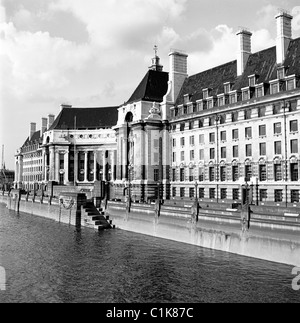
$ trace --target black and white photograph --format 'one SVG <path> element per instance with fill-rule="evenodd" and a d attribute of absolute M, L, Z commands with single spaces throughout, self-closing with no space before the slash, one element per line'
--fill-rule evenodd
<path fill-rule="evenodd" d="M 62 303 L 98 303 L 97 316 L 99 320 L 137 321 L 175 319 L 200 321 L 203 316 L 201 305 L 227 303 L 300 303 L 300 0 L 28 0 L 0 0 L 0 303 Z"/>

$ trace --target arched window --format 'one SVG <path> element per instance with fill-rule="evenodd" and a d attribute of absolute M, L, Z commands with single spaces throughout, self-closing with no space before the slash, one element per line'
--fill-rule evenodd
<path fill-rule="evenodd" d="M 125 118 L 125 122 L 129 123 L 133 122 L 133 116 L 132 112 L 128 112 Z"/>

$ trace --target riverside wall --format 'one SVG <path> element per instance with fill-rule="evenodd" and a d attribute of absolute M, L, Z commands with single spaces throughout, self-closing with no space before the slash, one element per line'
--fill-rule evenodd
<path fill-rule="evenodd" d="M 188 208 L 161 207 L 160 216 L 155 214 L 153 205 L 132 205 L 130 213 L 126 211 L 126 204 L 119 202 L 108 202 L 106 214 L 113 222 L 116 228 L 136 233 L 193 245 L 206 248 L 258 259 L 300 267 L 300 227 L 296 225 L 277 223 L 268 223 L 264 221 L 259 221 L 259 216 L 255 217 L 249 231 L 242 232 L 241 223 L 239 216 L 232 210 L 223 211 L 209 210 L 204 210 L 200 213 L 198 221 L 194 221 Z M 78 227 L 86 225 L 82 210 L 83 206 L 81 202 L 76 203 L 76 207 L 66 210 L 58 200 L 50 201 L 46 199 L 42 201 L 31 199 L 26 199 L 23 195 L 19 201 L 16 195 L 12 194 L 9 196 L 0 194 L 0 203 L 5 203 L 8 209 L 34 215 Z M 293 221 L 298 224 L 298 218 Z"/>

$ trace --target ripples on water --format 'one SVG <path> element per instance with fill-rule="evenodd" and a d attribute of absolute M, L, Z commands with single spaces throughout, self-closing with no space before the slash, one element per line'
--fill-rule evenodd
<path fill-rule="evenodd" d="M 300 292 L 294 292 L 291 287 L 292 277 L 292 267 L 204 249 L 192 246 L 117 230 L 98 233 L 88 229 L 76 232 L 75 228 L 24 214 L 17 215 L 0 205 L 0 265 L 7 270 L 7 292 L 0 292 L 0 302 L 34 302 L 93 303 L 175 303 L 228 302 L 300 302 Z"/>

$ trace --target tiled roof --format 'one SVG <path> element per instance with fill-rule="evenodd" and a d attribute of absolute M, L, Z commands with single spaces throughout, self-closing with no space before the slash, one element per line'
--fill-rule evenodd
<path fill-rule="evenodd" d="M 182 88 L 177 101 L 175 105 L 180 105 L 184 103 L 184 95 L 188 94 L 193 97 L 191 97 L 191 101 L 194 102 L 203 98 L 203 94 L 202 90 L 208 88 L 212 88 L 212 95 L 216 95 L 224 93 L 224 82 L 235 82 L 237 75 L 237 61 L 232 62 L 228 63 L 206 71 L 200 73 L 187 78 Z"/>
<path fill-rule="evenodd" d="M 277 70 L 276 47 L 270 48 L 250 55 L 244 72 L 242 76 L 237 77 L 237 61 L 231 62 L 189 77 L 186 79 L 176 103 L 177 106 L 184 104 L 184 95 L 189 94 L 191 97 L 190 101 L 193 102 L 203 98 L 203 90 L 210 87 L 212 90 L 212 95 L 216 95 L 224 93 L 224 83 L 228 82 L 232 82 L 232 90 L 239 90 L 245 87 L 249 86 L 249 81 L 248 76 L 255 74 L 259 75 L 258 76 L 257 84 L 263 83 L 267 83 L 271 80 L 277 79 Z M 300 75 L 300 38 L 291 41 L 284 64 L 287 69 L 286 75 Z"/>
<path fill-rule="evenodd" d="M 22 149 L 23 147 L 31 145 L 37 143 L 39 140 L 40 142 L 41 136 L 41 131 L 36 131 L 38 132 L 35 132 L 30 140 L 29 141 L 29 136 L 26 140 L 23 146 L 22 145 Z"/>
<path fill-rule="evenodd" d="M 104 108 L 64 108 L 56 119 L 52 126 L 49 130 L 61 130 L 74 129 L 75 125 L 75 116 L 76 118 L 76 129 L 89 129 L 110 128 L 116 125 L 118 120 L 118 107 L 108 107 Z"/>
<path fill-rule="evenodd" d="M 168 88 L 168 83 L 169 77 L 167 72 L 163 72 L 151 70 L 149 70 L 146 75 L 132 95 L 126 104 L 128 104 L 139 101 L 143 100 L 144 101 L 162 102 L 164 97 L 167 92 Z"/>

